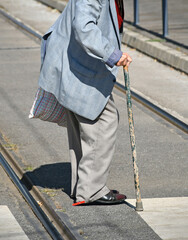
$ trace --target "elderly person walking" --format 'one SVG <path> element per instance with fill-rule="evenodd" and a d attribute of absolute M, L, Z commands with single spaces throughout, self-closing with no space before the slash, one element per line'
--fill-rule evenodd
<path fill-rule="evenodd" d="M 120 37 L 123 27 L 123 0 L 69 0 L 68 4 L 63 12 L 54 24 L 43 37 L 42 44 L 42 63 L 39 84 L 43 89 L 54 94 L 58 101 L 66 108 L 67 126 L 72 173 L 71 190 L 71 196 L 74 200 L 74 205 L 87 204 L 94 202 L 102 204 L 122 203 L 127 197 L 115 190 L 110 190 L 106 185 L 107 178 L 110 164 L 113 157 L 118 123 L 118 113 L 112 97 L 112 91 L 116 78 L 118 66 L 128 66 L 132 60 L 130 56 L 120 50 L 121 41 Z"/>

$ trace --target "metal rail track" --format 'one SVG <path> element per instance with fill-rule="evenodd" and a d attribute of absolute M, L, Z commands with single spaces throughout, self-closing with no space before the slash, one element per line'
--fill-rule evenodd
<path fill-rule="evenodd" d="M 147 108 L 161 117 L 170 123 L 186 133 L 188 133 L 188 125 L 176 117 L 172 115 L 166 111 L 162 108 L 153 103 L 135 92 L 136 91 L 131 90 L 131 92 L 132 98 Z M 124 86 L 116 82 L 116 84 L 115 86 L 117 89 L 125 94 L 126 94 L 126 90 L 125 90 Z"/>
<path fill-rule="evenodd" d="M 0 156 L 0 163 L 7 174 L 14 184 L 18 189 L 21 194 L 29 205 L 33 211 L 45 228 L 49 234 L 52 238 L 53 239 L 63 239 L 51 222 L 46 215 L 39 206 L 38 204 L 29 192 L 28 190 L 22 182 L 21 184 L 21 182 L 13 170 L 5 159 L 1 153 Z"/>
<path fill-rule="evenodd" d="M 132 98 L 150 110 L 164 119 L 181 130 L 186 133 L 188 133 L 188 124 L 187 124 L 181 120 L 169 113 L 165 110 L 162 107 L 158 106 L 145 98 L 136 93 L 135 91 L 131 90 Z M 37 38 L 40 39 L 42 38 L 42 34 L 34 29 L 30 26 L 26 24 L 25 24 L 19 19 L 13 16 L 7 12 L 2 9 L 0 9 L 0 13 L 3 15 L 15 24 Z M 116 82 L 115 84 L 115 88 L 124 93 L 125 95 L 126 93 L 126 91 L 124 86 L 119 83 Z"/>
<path fill-rule="evenodd" d="M 81 236 L 74 230 L 69 227 L 57 214 L 43 197 L 37 188 L 33 184 L 30 178 L 26 175 L 25 175 L 23 171 L 16 161 L 17 157 L 12 151 L 12 153 L 5 148 L 6 144 L 0 135 L 0 163 L 7 174 L 17 188 L 32 210 L 36 216 L 42 224 L 52 239 L 57 240 L 82 240 Z"/>

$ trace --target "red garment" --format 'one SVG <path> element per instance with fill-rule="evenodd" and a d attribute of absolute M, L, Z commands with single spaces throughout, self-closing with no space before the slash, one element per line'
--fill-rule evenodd
<path fill-rule="evenodd" d="M 121 12 L 118 6 L 117 0 L 115 0 L 115 2 L 117 14 L 119 28 L 120 30 L 123 22 L 123 17 Z"/>

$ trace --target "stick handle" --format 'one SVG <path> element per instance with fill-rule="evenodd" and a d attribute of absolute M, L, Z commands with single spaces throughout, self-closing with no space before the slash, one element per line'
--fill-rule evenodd
<path fill-rule="evenodd" d="M 134 178 L 136 197 L 136 211 L 143 211 L 143 205 L 141 199 L 140 186 L 139 182 L 139 178 L 137 162 L 136 145 L 135 141 L 134 124 L 132 108 L 131 94 L 130 87 L 130 82 L 129 78 L 128 67 L 124 67 L 124 72 L 125 88 L 126 92 L 127 106 L 128 118 L 129 126 L 130 140 L 132 153 L 132 157 L 134 174 Z"/>
<path fill-rule="evenodd" d="M 128 66 L 124 66 L 123 68 L 128 74 Z"/>

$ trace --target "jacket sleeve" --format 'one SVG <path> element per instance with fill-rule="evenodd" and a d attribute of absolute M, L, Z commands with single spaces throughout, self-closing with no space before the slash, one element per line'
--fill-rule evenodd
<path fill-rule="evenodd" d="M 76 0 L 75 13 L 75 17 L 73 20 L 73 29 L 75 36 L 76 39 L 86 52 L 93 57 L 100 59 L 112 68 L 115 63 L 114 62 L 114 54 L 119 56 L 118 57 L 120 58 L 122 54 L 122 52 L 114 47 L 109 41 L 106 37 L 104 37 L 100 29 L 98 28 L 97 23 L 98 19 L 99 19 L 102 7 L 102 4 L 108 4 L 110 3 L 106 0 Z M 116 56 L 117 61 L 119 60 Z"/>

